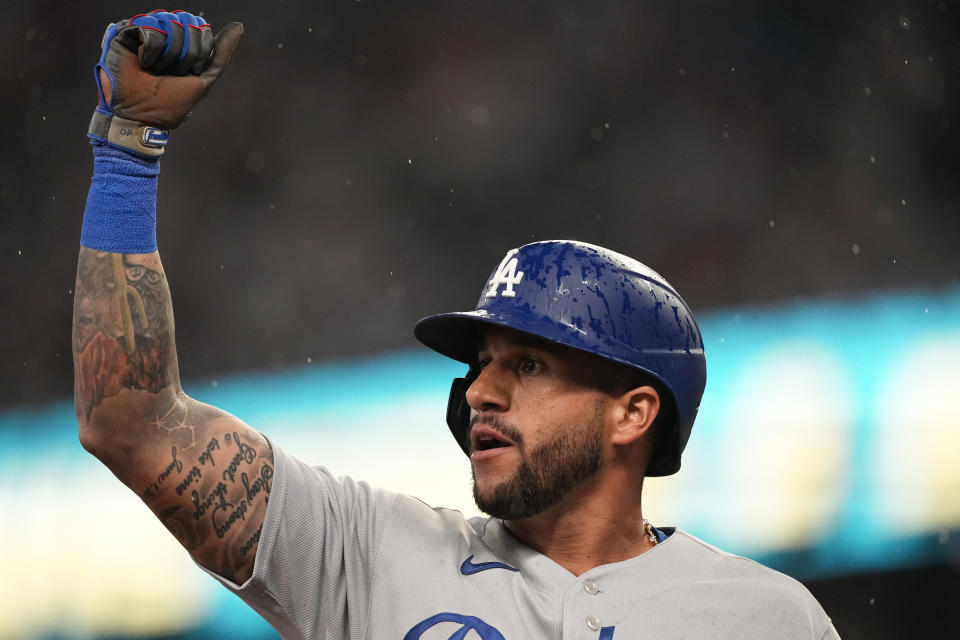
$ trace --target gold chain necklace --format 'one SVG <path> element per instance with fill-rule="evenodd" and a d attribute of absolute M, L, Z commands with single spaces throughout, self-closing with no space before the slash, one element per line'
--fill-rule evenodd
<path fill-rule="evenodd" d="M 650 542 L 655 546 L 659 543 L 653 527 L 651 523 L 647 519 L 643 518 L 642 521 L 644 528 L 646 534 Z"/>

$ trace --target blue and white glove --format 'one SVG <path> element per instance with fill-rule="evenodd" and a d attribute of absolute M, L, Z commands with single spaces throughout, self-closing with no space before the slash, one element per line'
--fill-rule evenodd
<path fill-rule="evenodd" d="M 204 19 L 183 11 L 155 11 L 112 24 L 107 29 L 103 39 L 101 56 L 95 68 L 95 77 L 98 89 L 98 104 L 91 121 L 88 134 L 94 140 L 125 149 L 147 158 L 161 156 L 168 140 L 168 130 L 176 127 L 189 117 L 191 111 L 222 73 L 234 52 L 244 31 L 239 23 L 229 23 L 214 38 L 210 26 Z"/>

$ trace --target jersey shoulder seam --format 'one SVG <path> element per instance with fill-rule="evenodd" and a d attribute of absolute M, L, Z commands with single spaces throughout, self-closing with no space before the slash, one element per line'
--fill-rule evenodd
<path fill-rule="evenodd" d="M 685 539 L 712 553 L 719 560 L 728 560 L 749 565 L 767 576 L 776 576 L 795 588 L 799 588 L 808 594 L 809 591 L 800 581 L 793 577 L 750 558 L 746 557 L 723 550 L 684 531 L 678 530 L 674 533 L 681 533 Z"/>

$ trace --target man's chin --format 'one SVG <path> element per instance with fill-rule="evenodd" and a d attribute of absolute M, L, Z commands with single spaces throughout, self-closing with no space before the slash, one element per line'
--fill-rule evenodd
<path fill-rule="evenodd" d="M 521 502 L 501 502 L 485 503 L 477 502 L 478 509 L 482 512 L 494 518 L 506 521 L 515 521 L 533 517 L 542 513 L 546 509 L 534 508 Z"/>
<path fill-rule="evenodd" d="M 491 510 L 496 508 L 500 501 L 498 498 L 496 487 L 483 487 L 475 481 L 473 488 L 473 495 L 475 504 L 481 511 L 490 515 L 494 515 Z"/>
<path fill-rule="evenodd" d="M 505 494 L 515 488 L 518 482 L 516 465 L 504 466 L 498 465 L 494 467 L 490 465 L 482 465 L 473 464 L 472 471 L 473 491 L 476 502 L 491 503 L 503 498 Z"/>
<path fill-rule="evenodd" d="M 477 501 L 476 503 L 479 510 L 489 516 L 503 520 L 517 520 L 528 517 L 536 514 L 531 514 L 524 510 L 521 505 L 514 503 L 490 502 Z"/>
<path fill-rule="evenodd" d="M 492 487 L 474 484 L 474 500 L 479 510 L 493 517 L 505 520 L 515 520 L 533 516 L 542 511 L 543 509 L 533 504 L 517 491 L 517 485 L 508 481 Z"/>
<path fill-rule="evenodd" d="M 504 501 L 503 496 L 499 495 L 498 487 L 483 486 L 483 484 L 474 479 L 473 493 L 474 501 L 478 509 L 482 512 L 493 517 L 499 518 L 503 518 L 504 514 L 513 511 L 509 507 L 509 502 Z"/>

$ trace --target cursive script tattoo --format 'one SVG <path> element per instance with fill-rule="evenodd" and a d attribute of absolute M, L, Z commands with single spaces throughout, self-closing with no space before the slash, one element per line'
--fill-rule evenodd
<path fill-rule="evenodd" d="M 201 499 L 197 491 L 192 491 L 191 498 L 195 508 L 193 514 L 194 520 L 199 520 L 211 507 L 215 509 L 224 509 L 227 507 L 226 496 L 228 492 L 228 487 L 222 482 L 218 482 L 211 492 Z"/>
<path fill-rule="evenodd" d="M 255 497 L 262 491 L 268 491 L 273 474 L 272 466 L 265 464 L 261 468 L 259 477 L 251 482 L 246 472 L 241 473 L 241 480 L 245 490 L 247 500 L 252 502 Z"/>
<path fill-rule="evenodd" d="M 241 556 L 247 556 L 249 552 L 259 541 L 261 536 L 262 530 L 262 524 L 251 537 L 246 540 L 242 546 L 241 545 L 240 552 Z"/>
<path fill-rule="evenodd" d="M 218 439 L 215 437 L 210 439 L 205 449 L 199 458 L 199 463 L 204 466 L 208 461 L 213 466 L 215 466 L 215 462 L 212 454 L 214 450 L 220 450 Z"/>
<path fill-rule="evenodd" d="M 256 457 L 258 453 L 249 445 L 241 441 L 237 433 L 234 431 L 232 440 L 236 445 L 238 450 L 222 475 L 224 480 L 235 481 L 235 474 L 242 463 L 251 464 Z M 229 433 L 225 438 L 228 442 L 232 441 Z"/>
<path fill-rule="evenodd" d="M 194 465 L 183 480 L 177 485 L 176 490 L 177 495 L 182 495 L 189 485 L 193 482 L 200 479 L 202 474 L 199 468 Z"/>
<path fill-rule="evenodd" d="M 141 492 L 141 498 L 145 500 L 154 496 L 161 486 L 175 470 L 179 474 L 182 470 L 182 462 L 178 458 L 176 445 L 171 448 L 171 461 L 164 470 L 159 473 L 156 480 L 149 486 Z"/>
<path fill-rule="evenodd" d="M 222 510 L 229 513 L 224 519 L 222 513 L 217 513 L 221 510 L 217 507 L 213 513 L 211 519 L 213 523 L 216 534 L 218 538 L 223 538 L 233 525 L 239 520 L 245 520 L 248 507 L 247 500 L 241 500 L 239 504 L 235 507 L 231 504 L 226 504 Z"/>

